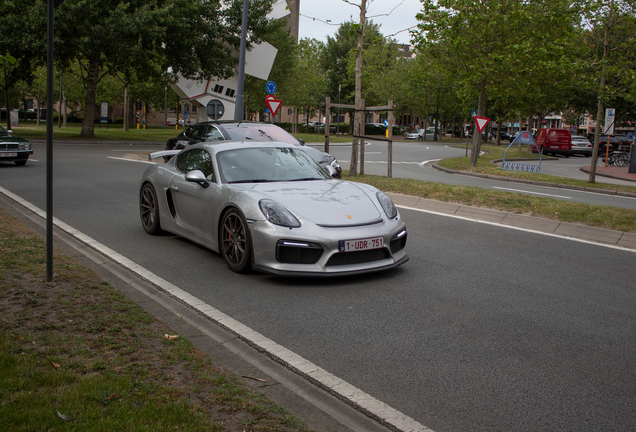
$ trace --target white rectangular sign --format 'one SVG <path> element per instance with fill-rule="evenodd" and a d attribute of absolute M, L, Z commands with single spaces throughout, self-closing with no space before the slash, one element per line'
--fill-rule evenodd
<path fill-rule="evenodd" d="M 605 124 L 603 130 L 605 134 L 614 134 L 615 116 L 615 109 L 613 108 L 607 108 L 605 112 Z"/>

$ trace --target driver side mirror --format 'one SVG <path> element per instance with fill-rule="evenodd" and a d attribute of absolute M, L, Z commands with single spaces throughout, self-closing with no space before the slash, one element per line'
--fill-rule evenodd
<path fill-rule="evenodd" d="M 205 188 L 209 187 L 209 184 L 203 172 L 199 170 L 193 170 L 186 173 L 185 180 L 191 182 L 196 183 Z"/>

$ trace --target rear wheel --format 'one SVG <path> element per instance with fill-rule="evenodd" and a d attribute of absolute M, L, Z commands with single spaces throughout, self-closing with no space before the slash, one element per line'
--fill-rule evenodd
<path fill-rule="evenodd" d="M 24 166 L 27 162 L 27 160 L 20 160 L 18 161 L 14 161 L 15 165 L 20 166 Z"/>
<path fill-rule="evenodd" d="M 157 196 L 153 186 L 147 183 L 142 188 L 140 194 L 140 214 L 143 227 L 146 232 L 152 235 L 160 234 L 162 231 L 160 225 L 160 220 Z"/>
<path fill-rule="evenodd" d="M 251 241 L 247 224 L 241 213 L 237 209 L 232 209 L 225 213 L 222 222 L 220 231 L 221 245 L 221 253 L 228 267 L 233 271 L 239 273 L 247 273 L 251 268 Z"/>

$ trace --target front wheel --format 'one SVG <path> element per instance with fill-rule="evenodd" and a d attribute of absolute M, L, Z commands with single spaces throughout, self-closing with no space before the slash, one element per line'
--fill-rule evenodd
<path fill-rule="evenodd" d="M 149 184 L 145 184 L 142 188 L 140 194 L 140 214 L 143 227 L 146 232 L 152 235 L 160 234 L 161 232 L 159 212 L 157 196 L 153 186 Z"/>
<path fill-rule="evenodd" d="M 247 224 L 241 213 L 235 209 L 231 209 L 223 217 L 220 233 L 221 245 L 221 253 L 228 267 L 233 271 L 239 273 L 247 273 L 251 268 L 251 240 Z"/>

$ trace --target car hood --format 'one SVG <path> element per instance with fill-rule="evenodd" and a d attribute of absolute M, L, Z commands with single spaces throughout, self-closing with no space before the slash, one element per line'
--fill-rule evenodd
<path fill-rule="evenodd" d="M 0 135 L 0 142 L 3 143 L 13 143 L 28 142 L 28 140 L 26 139 L 14 136 Z"/>
<path fill-rule="evenodd" d="M 263 183 L 238 186 L 249 190 L 254 194 L 254 199 L 270 198 L 281 204 L 291 211 L 301 219 L 308 220 L 323 226 L 356 226 L 376 221 L 381 218 L 380 207 L 376 206 L 375 197 L 371 197 L 355 183 L 336 180 L 319 180 L 315 181 Z"/>

